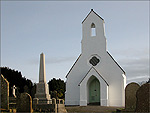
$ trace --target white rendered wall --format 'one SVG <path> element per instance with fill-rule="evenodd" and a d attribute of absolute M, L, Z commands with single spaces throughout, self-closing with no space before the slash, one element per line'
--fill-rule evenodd
<path fill-rule="evenodd" d="M 78 85 L 84 76 L 85 74 L 86 76 L 87 70 L 87 68 L 91 69 L 90 68 L 83 59 L 82 54 L 81 56 L 77 63 L 76 63 L 71 71 L 71 72 L 68 76 L 66 82 L 66 88 L 65 101 L 65 105 L 79 105 L 80 101 L 80 87 Z M 83 67 L 85 68 L 80 68 Z"/>
<path fill-rule="evenodd" d="M 97 72 L 100 72 L 104 77 L 106 81 L 107 79 L 107 81 L 109 85 L 109 105 L 112 106 L 124 106 L 124 94 L 125 80 L 126 82 L 125 76 L 121 75 L 124 73 L 122 71 L 118 66 L 106 52 L 105 54 L 101 55 L 101 62 L 99 63 L 102 63 L 95 68 L 99 71 Z"/>

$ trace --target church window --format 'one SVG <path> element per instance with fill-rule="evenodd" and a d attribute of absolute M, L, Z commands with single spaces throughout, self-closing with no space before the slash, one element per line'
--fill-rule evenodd
<path fill-rule="evenodd" d="M 89 61 L 89 63 L 93 65 L 94 66 L 95 66 L 101 61 L 95 56 L 93 56 Z"/>
<path fill-rule="evenodd" d="M 96 36 L 96 31 L 95 24 L 93 22 L 91 25 L 91 36 Z"/>

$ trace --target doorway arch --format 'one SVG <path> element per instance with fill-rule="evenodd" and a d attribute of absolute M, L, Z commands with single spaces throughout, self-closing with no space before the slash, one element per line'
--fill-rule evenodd
<path fill-rule="evenodd" d="M 89 104 L 96 105 L 100 105 L 100 83 L 98 79 L 93 75 L 89 78 L 88 85 L 88 93 L 87 91 L 88 95 Z"/>
<path fill-rule="evenodd" d="M 95 104 L 98 103 L 100 103 L 98 104 L 102 106 L 106 106 L 110 105 L 108 104 L 109 98 L 108 100 L 109 92 L 108 94 L 109 89 L 109 85 L 105 79 L 104 79 L 102 75 L 101 77 L 101 73 L 100 75 L 97 70 L 93 67 L 92 67 L 80 82 L 78 85 L 80 88 L 80 106 L 86 106 L 90 104 L 91 102 L 91 100 L 89 103 L 89 89 L 91 86 L 93 80 L 96 81 L 98 80 L 99 86 L 99 90 L 96 91 L 99 91 L 99 99 L 95 99 L 98 100 Z M 92 102 L 93 105 L 95 103 L 93 102 Z M 96 80 L 93 79 L 97 78 L 96 79 Z"/>

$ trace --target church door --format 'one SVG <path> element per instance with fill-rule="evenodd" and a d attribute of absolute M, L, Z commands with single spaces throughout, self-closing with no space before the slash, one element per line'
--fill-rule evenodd
<path fill-rule="evenodd" d="M 95 78 L 90 82 L 89 87 L 89 104 L 99 104 L 100 106 L 100 84 L 97 78 Z"/>

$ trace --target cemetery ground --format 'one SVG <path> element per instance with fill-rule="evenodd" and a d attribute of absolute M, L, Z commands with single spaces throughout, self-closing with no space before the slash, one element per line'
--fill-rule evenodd
<path fill-rule="evenodd" d="M 46 112 L 63 113 L 67 113 L 65 112 L 72 113 L 76 112 L 81 113 L 113 113 L 122 112 L 127 113 L 125 112 L 135 113 L 139 112 L 140 113 L 150 113 L 150 78 L 148 81 L 141 85 L 138 84 L 133 82 L 128 84 L 125 88 L 125 107 L 110 107 L 96 105 L 80 106 L 65 106 L 64 101 L 63 99 L 59 99 L 56 95 L 56 93 L 54 94 L 56 97 L 51 99 L 49 102 L 49 104 L 38 104 L 39 100 L 35 98 L 31 98 L 33 97 L 31 95 L 27 93 L 27 90 L 23 90 L 25 91 L 20 93 L 15 94 L 15 89 L 19 89 L 14 86 L 14 84 L 11 85 L 14 87 L 10 88 L 10 83 L 1 73 L 1 78 L 0 82 L 1 88 L 1 105 L 0 112 L 14 112 L 12 113 L 21 112 L 28 112 L 32 113 L 39 112 Z M 12 92 L 11 96 L 10 93 L 10 92 Z M 51 85 L 54 86 L 56 85 Z"/>
<path fill-rule="evenodd" d="M 87 105 L 89 106 L 67 106 L 65 107 L 68 113 L 77 112 L 82 112 L 80 113 L 84 112 L 88 113 L 86 112 L 90 113 L 94 112 L 101 113 L 115 113 L 116 111 L 116 109 L 120 109 L 120 110 L 125 108 L 123 107 L 109 107 L 103 106 L 93 105 L 95 106 L 91 105 Z"/>

